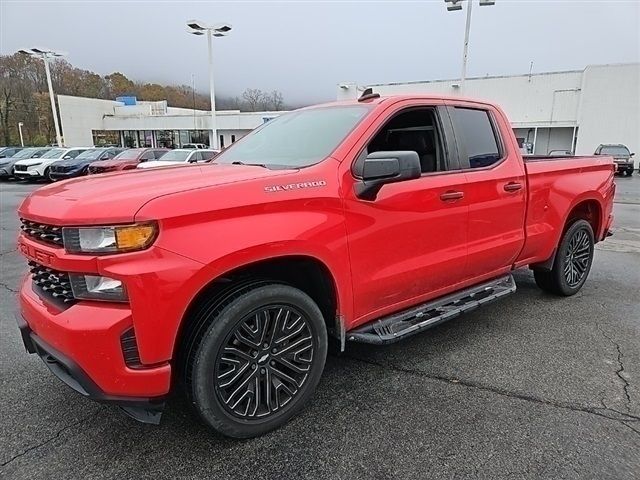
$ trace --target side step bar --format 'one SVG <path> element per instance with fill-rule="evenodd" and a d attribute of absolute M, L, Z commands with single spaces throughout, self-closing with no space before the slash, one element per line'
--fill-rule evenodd
<path fill-rule="evenodd" d="M 380 345 L 393 343 L 399 340 L 429 328 L 502 297 L 515 292 L 516 286 L 513 276 L 511 274 L 471 287 L 392 315 L 384 317 L 345 333 L 348 341 Z"/>

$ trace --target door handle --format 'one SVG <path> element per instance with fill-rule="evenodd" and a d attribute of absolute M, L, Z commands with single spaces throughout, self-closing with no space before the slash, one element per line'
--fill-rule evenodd
<path fill-rule="evenodd" d="M 522 184 L 517 182 L 509 182 L 503 186 L 503 189 L 507 192 L 514 192 L 519 190 L 522 189 Z"/>
<path fill-rule="evenodd" d="M 461 199 L 464 197 L 464 193 L 460 191 L 456 191 L 450 190 L 440 195 L 440 199 L 443 201 L 453 201 Z"/>

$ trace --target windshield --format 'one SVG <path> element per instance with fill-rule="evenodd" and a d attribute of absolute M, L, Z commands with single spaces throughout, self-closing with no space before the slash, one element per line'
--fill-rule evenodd
<path fill-rule="evenodd" d="M 370 110 L 371 106 L 363 105 L 324 107 L 288 113 L 271 120 L 239 141 L 217 156 L 214 162 L 226 164 L 237 162 L 245 164 L 262 164 L 266 166 L 305 167 L 319 162 L 329 155 Z"/>
<path fill-rule="evenodd" d="M 604 146 L 601 150 L 601 154 L 617 156 L 628 156 L 630 155 L 629 151 L 626 147 L 622 146 Z"/>
<path fill-rule="evenodd" d="M 161 161 L 186 161 L 189 156 L 193 151 L 172 150 L 161 156 Z"/>
<path fill-rule="evenodd" d="M 58 158 L 67 150 L 60 148 L 55 148 L 50 150 L 41 156 L 40 158 L 47 159 Z"/>
<path fill-rule="evenodd" d="M 105 150 L 101 149 L 91 149 L 85 151 L 81 153 L 74 159 L 78 160 L 93 160 L 98 159 Z"/>
<path fill-rule="evenodd" d="M 131 150 L 126 150 L 119 154 L 114 157 L 114 160 L 136 160 L 143 150 L 141 149 L 129 149 Z"/>
<path fill-rule="evenodd" d="M 30 158 L 36 153 L 41 150 L 43 149 L 40 148 L 26 148 L 16 153 L 13 157 L 14 158 L 24 158 L 22 159 Z"/>

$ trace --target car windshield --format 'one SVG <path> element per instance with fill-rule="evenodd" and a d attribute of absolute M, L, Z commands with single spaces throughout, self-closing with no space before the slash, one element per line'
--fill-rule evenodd
<path fill-rule="evenodd" d="M 40 158 L 47 159 L 60 158 L 66 150 L 62 148 L 53 148 L 41 156 Z"/>
<path fill-rule="evenodd" d="M 129 149 L 131 150 L 126 150 L 122 152 L 114 157 L 114 160 L 133 160 L 137 159 L 139 155 L 144 151 L 140 149 Z"/>
<path fill-rule="evenodd" d="M 273 119 L 249 134 L 216 157 L 215 163 L 231 164 L 229 163 L 257 164 L 276 167 L 305 167 L 320 162 L 328 156 L 372 108 L 367 105 L 345 106 L 323 107 L 292 112 Z"/>
<path fill-rule="evenodd" d="M 189 156 L 193 151 L 173 150 L 161 156 L 161 161 L 186 161 Z"/>
<path fill-rule="evenodd" d="M 13 157 L 14 158 L 23 159 L 30 158 L 39 151 L 43 149 L 40 148 L 26 148 L 16 153 Z"/>
<path fill-rule="evenodd" d="M 78 160 L 93 160 L 98 159 L 105 150 L 103 149 L 90 149 L 81 153 L 74 159 Z"/>
<path fill-rule="evenodd" d="M 624 146 L 603 146 L 601 149 L 601 154 L 619 156 L 629 156 L 630 154 L 629 150 Z"/>

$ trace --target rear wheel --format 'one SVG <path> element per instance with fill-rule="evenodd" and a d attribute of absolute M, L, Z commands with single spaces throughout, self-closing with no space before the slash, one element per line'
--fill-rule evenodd
<path fill-rule="evenodd" d="M 302 291 L 287 285 L 262 282 L 240 288 L 217 305 L 205 306 L 194 318 L 201 326 L 201 334 L 194 337 L 188 349 L 185 382 L 191 402 L 203 420 L 216 430 L 230 437 L 247 438 L 263 434 L 284 424 L 301 410 L 316 388 L 324 367 L 327 351 L 327 333 L 321 312 L 311 298 Z"/>
<path fill-rule="evenodd" d="M 534 277 L 537 284 L 541 289 L 558 295 L 567 296 L 573 295 L 581 289 L 587 279 L 592 263 L 594 251 L 594 234 L 591 226 L 586 220 L 578 220 L 569 227 L 564 234 L 557 250 L 552 270 L 548 271 L 540 270 L 534 270 Z"/>

